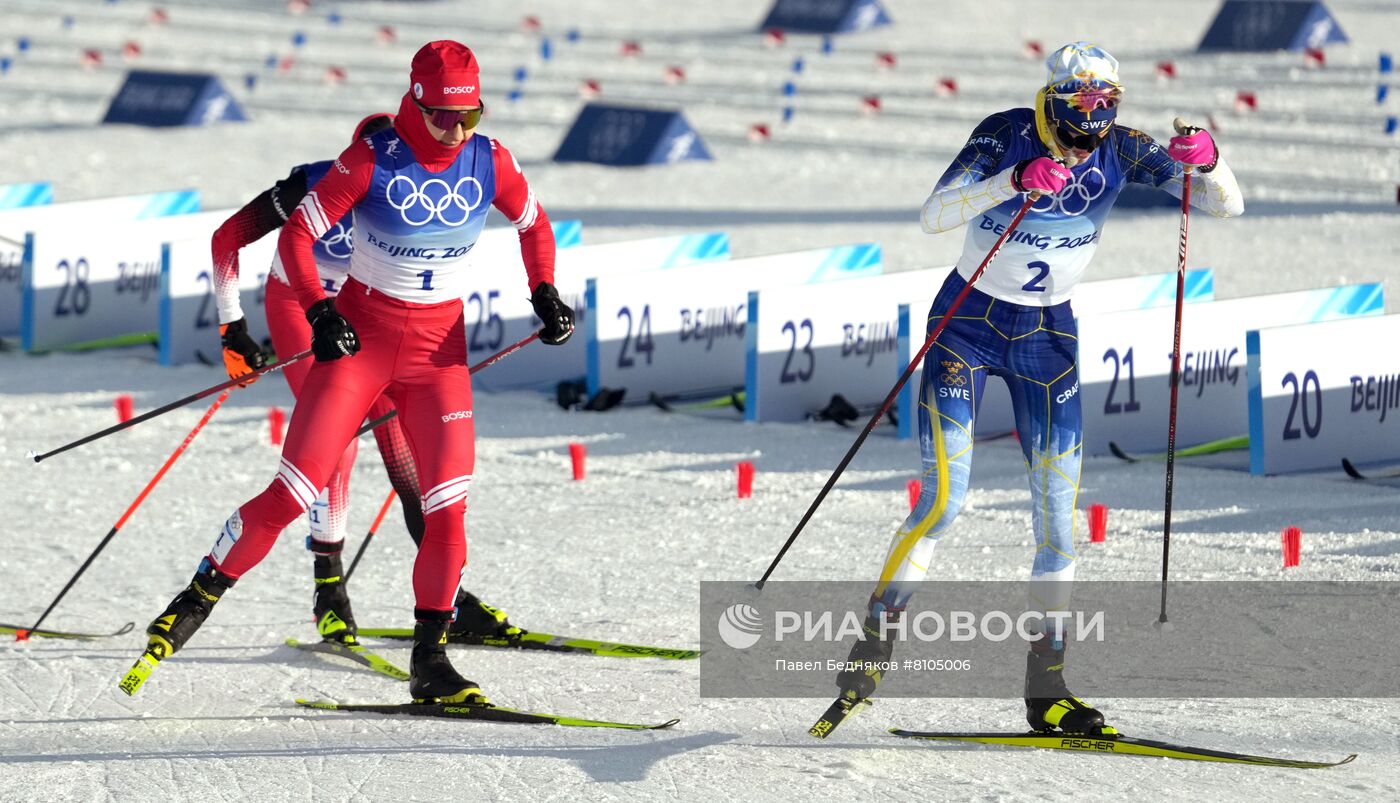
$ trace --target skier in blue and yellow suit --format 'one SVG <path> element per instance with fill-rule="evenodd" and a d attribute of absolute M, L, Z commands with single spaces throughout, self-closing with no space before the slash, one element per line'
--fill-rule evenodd
<path fill-rule="evenodd" d="M 1011 392 L 1019 436 L 1030 480 L 1035 551 L 1032 574 L 1034 604 L 1043 612 L 1064 609 L 1074 571 L 1073 515 L 1080 474 L 1082 435 L 1075 318 L 1069 300 L 1095 250 L 1108 214 L 1125 182 L 1145 184 L 1181 197 L 1183 165 L 1195 168 L 1190 203 L 1218 217 L 1228 217 L 1244 211 L 1240 190 L 1207 131 L 1186 127 L 1164 148 L 1146 134 L 1115 123 L 1121 92 L 1115 59 L 1096 45 L 1080 42 L 1062 47 L 1048 59 L 1049 76 L 1034 105 L 993 114 L 978 125 L 921 210 L 924 231 L 935 234 L 967 225 L 963 253 L 929 311 L 928 332 L 932 331 L 1023 203 L 1024 192 L 1041 195 L 955 313 L 925 360 L 919 409 L 924 489 L 914 509 L 895 534 L 870 605 L 866 639 L 853 649 L 852 661 L 879 662 L 889 659 L 894 642 L 880 639 L 881 616 L 899 618 L 917 582 L 925 577 L 937 542 L 950 529 L 964 502 L 970 477 L 975 413 L 988 374 L 1003 378 Z M 1064 634 L 1053 633 L 1030 644 L 1026 685 L 1027 718 L 1035 729 L 1082 733 L 1107 733 L 1101 713 L 1072 696 L 1064 684 Z M 848 699 L 869 697 L 881 677 L 880 670 L 842 672 L 837 680 Z"/>

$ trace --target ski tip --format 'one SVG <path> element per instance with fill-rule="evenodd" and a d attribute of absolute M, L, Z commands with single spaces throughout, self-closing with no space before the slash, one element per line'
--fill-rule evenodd
<path fill-rule="evenodd" d="M 1125 452 L 1116 442 L 1110 441 L 1109 444 L 1109 450 L 1114 456 L 1122 460 L 1132 463 L 1137 462 L 1136 458 L 1133 457 Z"/>
<path fill-rule="evenodd" d="M 1349 477 L 1358 480 L 1362 480 L 1366 478 L 1364 476 L 1348 458 L 1343 457 L 1340 462 L 1344 471 Z"/>
<path fill-rule="evenodd" d="M 120 636 L 130 632 L 135 628 L 135 623 L 130 621 L 129 621 L 113 634 L 115 636 Z"/>
<path fill-rule="evenodd" d="M 669 729 L 680 723 L 681 719 L 675 718 L 656 725 L 650 726 L 650 730 L 660 730 Z"/>
<path fill-rule="evenodd" d="M 338 708 L 338 704 L 333 701 L 324 699 L 316 700 L 310 700 L 296 697 L 295 702 L 299 705 L 305 707 L 324 710 L 334 710 Z"/>

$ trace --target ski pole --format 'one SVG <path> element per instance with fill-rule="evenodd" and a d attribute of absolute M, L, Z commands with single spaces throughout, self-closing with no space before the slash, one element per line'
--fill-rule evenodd
<path fill-rule="evenodd" d="M 345 575 L 345 581 L 348 582 L 371 540 L 377 531 L 386 515 L 396 495 L 395 491 L 391 490 L 382 505 L 366 537 L 359 547 Z M 534 341 L 540 336 L 536 331 L 529 336 L 509 346 L 485 360 L 469 368 L 469 373 L 474 374 Z M 357 432 L 355 438 L 389 421 L 397 415 L 397 408 L 364 424 Z"/>
<path fill-rule="evenodd" d="M 359 547 L 344 577 L 344 582 L 348 582 L 365 552 L 367 547 L 379 528 L 391 506 L 397 492 L 391 490 L 383 503 L 366 536 Z"/>
<path fill-rule="evenodd" d="M 540 336 L 538 331 L 529 336 L 503 349 L 480 363 L 470 366 L 469 373 L 473 375 L 532 342 Z M 371 420 L 365 424 L 355 433 L 355 437 L 362 435 L 389 421 L 397 415 L 397 409 Z"/>
<path fill-rule="evenodd" d="M 881 405 L 870 418 L 777 554 L 759 581 L 753 585 L 760 591 L 787 552 L 849 464 L 868 436 L 894 402 L 899 392 L 912 375 L 985 269 L 1040 196 L 1033 192 L 1025 201 L 959 293 L 953 300 L 932 332 L 906 368 Z"/>
<path fill-rule="evenodd" d="M 43 613 L 28 630 L 37 630 L 44 621 L 133 514 L 195 438 L 229 395 L 231 388 L 225 388 L 199 421 L 164 463 L 144 488 Z"/>
<path fill-rule="evenodd" d="M 1164 521 L 1161 602 L 1159 623 L 1167 624 L 1167 590 L 1173 493 L 1175 445 L 1178 408 L 1178 389 L 1180 373 L 1180 350 L 1185 288 L 1186 263 L 1191 181 L 1192 175 L 1191 169 L 1188 165 L 1183 172 L 1175 313 L 1170 381 L 1170 393 L 1168 439 L 1166 455 Z M 1184 133 L 1185 123 L 1178 117 L 1173 124 L 1179 133 Z"/>
<path fill-rule="evenodd" d="M 100 431 L 71 442 L 53 450 L 40 454 L 30 453 L 30 457 L 37 463 L 50 457 L 110 435 L 217 393 L 231 389 L 236 385 L 242 386 L 269 372 L 281 369 L 288 365 L 311 355 L 311 350 L 309 349 L 289 358 L 197 392 Z"/>

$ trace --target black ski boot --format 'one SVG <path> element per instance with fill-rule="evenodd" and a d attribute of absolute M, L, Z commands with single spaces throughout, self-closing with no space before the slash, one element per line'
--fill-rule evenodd
<path fill-rule="evenodd" d="M 1057 729 L 1066 733 L 1105 735 L 1117 733 L 1115 729 L 1104 724 L 1103 714 L 1072 695 L 1067 688 L 1063 675 L 1065 656 L 1065 648 L 1053 649 L 1047 638 L 1033 644 L 1027 658 L 1025 689 L 1026 716 L 1031 727 L 1038 731 L 1053 731 Z"/>
<path fill-rule="evenodd" d="M 510 623 L 504 611 L 487 604 L 472 594 L 459 588 L 455 602 L 456 616 L 448 631 L 448 639 L 452 642 L 462 641 L 477 642 L 484 638 L 499 639 L 517 639 L 526 632 Z"/>
<path fill-rule="evenodd" d="M 156 661 L 160 661 L 181 649 L 202 624 L 223 594 L 234 584 L 234 580 L 210 567 L 202 567 L 187 587 L 174 598 L 162 614 L 147 627 L 148 643 L 145 652 Z"/>
<path fill-rule="evenodd" d="M 854 700 L 862 700 L 871 697 L 884 674 L 892 657 L 894 641 L 881 639 L 881 619 L 876 613 L 868 615 L 863 625 L 863 638 L 854 645 L 847 660 L 847 668 L 838 673 L 837 684 L 841 691 L 841 696 Z M 898 623 L 903 611 L 887 611 L 886 620 L 891 625 Z"/>
<path fill-rule="evenodd" d="M 457 672 L 448 659 L 445 646 L 452 615 L 451 611 L 435 611 L 415 609 L 416 623 L 410 669 L 410 693 L 415 703 L 455 703 L 484 704 L 488 702 L 476 682 L 464 678 Z"/>
<path fill-rule="evenodd" d="M 317 629 L 323 640 L 355 645 L 357 631 L 343 575 L 340 552 L 332 553 L 315 553 L 314 561 L 315 590 L 314 594 L 313 613 Z"/>

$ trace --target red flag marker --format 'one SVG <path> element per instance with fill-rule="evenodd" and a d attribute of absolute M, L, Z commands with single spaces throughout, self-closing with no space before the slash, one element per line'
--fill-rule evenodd
<path fill-rule="evenodd" d="M 527 15 L 522 19 L 521 26 L 522 30 L 532 33 L 540 31 L 542 27 L 541 21 L 537 16 L 531 15 Z"/>
<path fill-rule="evenodd" d="M 785 32 L 781 29 L 774 28 L 764 31 L 763 41 L 766 46 L 775 48 L 785 44 Z"/>
<path fill-rule="evenodd" d="M 1252 92 L 1241 91 L 1237 93 L 1235 104 L 1235 110 L 1240 113 L 1254 111 L 1257 109 L 1257 99 L 1256 94 Z"/>
<path fill-rule="evenodd" d="M 672 85 L 677 85 L 685 82 L 686 78 L 686 74 L 683 68 L 677 65 L 673 65 L 666 68 L 664 79 L 667 84 Z"/>
<path fill-rule="evenodd" d="M 626 40 L 621 45 L 619 51 L 620 56 L 625 57 L 638 57 L 642 55 L 642 48 L 639 42 L 632 40 Z"/>
<path fill-rule="evenodd" d="M 346 80 L 347 74 L 345 69 L 341 67 L 332 65 L 328 66 L 324 74 L 324 79 L 325 83 L 333 85 L 338 85 L 342 83 Z"/>
<path fill-rule="evenodd" d="M 1106 541 L 1106 529 L 1108 513 L 1107 506 L 1100 504 L 1092 504 L 1088 509 L 1088 520 L 1091 543 L 1102 543 Z"/>
<path fill-rule="evenodd" d="M 163 8 L 158 7 L 152 9 L 148 18 L 152 24 L 159 25 L 167 24 L 169 20 L 168 12 Z"/>
<path fill-rule="evenodd" d="M 750 127 L 747 135 L 750 142 L 757 144 L 768 142 L 771 138 L 771 132 L 768 126 L 764 124 L 756 124 Z"/>
<path fill-rule="evenodd" d="M 131 396 L 127 394 L 122 394 L 117 396 L 114 402 L 117 417 L 119 423 L 123 423 L 129 420 L 133 417 L 133 400 Z"/>
<path fill-rule="evenodd" d="M 101 65 L 103 60 L 100 52 L 95 49 L 84 49 L 80 56 L 80 63 L 86 68 L 91 69 Z"/>
<path fill-rule="evenodd" d="M 128 41 L 123 45 L 122 54 L 125 59 L 129 61 L 140 57 L 143 51 L 140 45 L 135 41 Z"/>
<path fill-rule="evenodd" d="M 1162 61 L 1157 63 L 1155 68 L 1156 74 L 1159 78 L 1168 79 L 1175 79 L 1177 76 L 1177 70 L 1173 61 Z"/>
<path fill-rule="evenodd" d="M 1300 565 L 1301 541 L 1302 534 L 1300 528 L 1293 526 L 1289 526 L 1282 531 L 1283 568 L 1296 567 Z"/>
<path fill-rule="evenodd" d="M 375 37 L 380 44 L 390 44 L 396 41 L 397 35 L 393 26 L 385 24 L 379 27 Z"/>
<path fill-rule="evenodd" d="M 755 471 L 754 463 L 747 461 L 742 461 L 737 464 L 737 498 L 743 499 L 751 498 Z"/>
<path fill-rule="evenodd" d="M 601 86 L 600 82 L 594 79 L 586 79 L 580 83 L 579 94 L 583 99 L 590 99 L 597 98 L 601 93 Z"/>
<path fill-rule="evenodd" d="M 875 65 L 877 69 L 886 70 L 894 69 L 897 65 L 897 57 L 892 52 L 882 51 L 875 54 Z"/>
<path fill-rule="evenodd" d="M 950 97 L 958 93 L 958 86 L 956 80 L 950 77 L 940 78 L 934 89 L 935 94 L 941 97 Z"/>
<path fill-rule="evenodd" d="M 878 95 L 869 95 L 862 98 L 861 103 L 861 109 L 862 113 L 869 115 L 879 114 L 882 110 L 882 104 Z"/>
<path fill-rule="evenodd" d="M 1305 56 L 1305 64 L 1310 67 L 1319 68 L 1325 66 L 1325 54 L 1323 50 L 1319 48 L 1306 48 L 1304 52 Z"/>
<path fill-rule="evenodd" d="M 1044 56 L 1044 52 L 1042 44 L 1036 40 L 1028 40 L 1024 43 L 1023 50 L 1023 54 L 1025 58 L 1032 59 L 1038 59 Z"/>
<path fill-rule="evenodd" d="M 274 446 L 280 446 L 283 444 L 285 428 L 285 413 L 281 408 L 274 406 L 269 408 L 268 415 L 270 431 L 270 443 Z"/>
<path fill-rule="evenodd" d="M 569 451 L 571 460 L 573 481 L 582 481 L 585 477 L 586 448 L 584 444 L 578 443 L 569 443 Z"/>
<path fill-rule="evenodd" d="M 906 485 L 909 503 L 909 507 L 911 512 L 915 509 L 922 491 L 921 480 L 917 479 L 909 479 Z"/>

